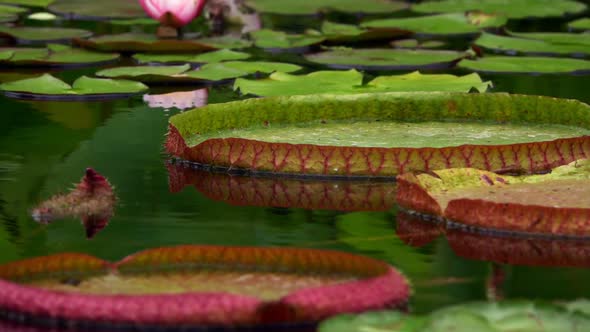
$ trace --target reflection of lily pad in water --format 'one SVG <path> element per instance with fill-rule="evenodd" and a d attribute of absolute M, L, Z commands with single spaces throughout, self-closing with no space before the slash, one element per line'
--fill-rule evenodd
<path fill-rule="evenodd" d="M 152 108 L 166 108 L 164 109 L 176 108 L 181 110 L 205 106 L 208 102 L 208 88 L 201 88 L 201 89 L 190 91 L 179 91 L 162 94 L 147 94 L 143 96 L 143 100 Z"/>
<path fill-rule="evenodd" d="M 465 56 L 465 53 L 452 51 L 413 50 L 395 49 L 350 49 L 338 48 L 319 53 L 305 55 L 305 58 L 309 61 L 326 65 L 329 67 L 339 69 L 347 69 L 352 68 L 370 70 L 411 70 L 433 68 L 447 68 L 453 65 L 457 61 Z"/>
<path fill-rule="evenodd" d="M 170 192 L 182 191 L 186 186 L 193 186 L 200 192 L 211 199 L 237 206 L 252 206 L 334 210 L 339 211 L 389 211 L 395 204 L 395 183 L 384 181 L 335 181 L 300 179 L 292 179 L 281 177 L 264 177 L 238 176 L 193 169 L 182 165 L 174 164 L 169 164 L 168 168 Z"/>
<path fill-rule="evenodd" d="M 220 49 L 222 50 L 198 54 L 136 54 L 132 57 L 140 63 L 160 63 L 167 64 L 194 63 L 198 64 L 205 63 L 213 63 L 225 61 L 229 61 L 244 60 L 250 58 L 250 54 L 242 52 L 239 52 L 228 49 Z"/>
<path fill-rule="evenodd" d="M 147 86 L 137 82 L 122 80 L 100 79 L 91 78 L 84 76 L 76 80 L 71 86 L 47 73 L 39 77 L 6 83 L 0 85 L 0 89 L 8 96 L 19 98 L 36 99 L 77 100 L 120 98 L 140 93 L 147 90 Z"/>
<path fill-rule="evenodd" d="M 590 35 L 580 34 L 557 33 L 552 35 L 550 34 L 518 34 L 514 37 L 483 33 L 475 42 L 476 45 L 485 48 L 510 53 L 545 54 L 572 55 L 590 55 Z"/>
<path fill-rule="evenodd" d="M 369 312 L 357 315 L 343 315 L 332 318 L 320 324 L 318 332 L 335 332 L 339 331 L 354 332 L 372 331 L 393 332 L 439 332 L 452 331 L 461 332 L 465 331 L 496 332 L 524 331 L 557 331 L 572 332 L 590 328 L 590 318 L 583 314 L 572 309 L 568 309 L 567 304 L 563 305 L 512 300 L 501 302 L 474 302 L 443 308 L 426 315 L 409 315 L 394 311 Z"/>
<path fill-rule="evenodd" d="M 277 0 L 247 0 L 246 4 L 259 12 L 266 13 L 288 15 L 312 15 L 320 12 L 333 11 L 351 13 L 381 14 L 394 12 L 404 9 L 407 5 L 401 2 L 381 0 L 368 0 L 360 2 L 355 0 L 319 0 L 311 1 L 289 0 L 275 1 Z"/>
<path fill-rule="evenodd" d="M 60 42 L 69 41 L 75 38 L 83 38 L 91 36 L 92 32 L 86 30 L 69 28 L 38 27 L 0 27 L 0 35 L 10 37 L 15 39 L 20 43 L 26 44 L 31 43 Z"/>
<path fill-rule="evenodd" d="M 167 52 L 186 53 L 191 53 L 217 50 L 223 48 L 241 48 L 250 46 L 250 42 L 237 38 L 226 36 L 195 39 L 174 40 L 158 39 L 155 34 L 132 33 L 126 33 L 115 35 L 105 35 L 88 39 L 75 39 L 74 42 L 81 46 L 102 51 L 134 52 L 155 53 Z"/>
<path fill-rule="evenodd" d="M 580 30 L 590 30 L 590 18 L 585 17 L 587 18 L 582 18 L 568 23 L 568 27 L 571 29 Z"/>
<path fill-rule="evenodd" d="M 321 43 L 325 38 L 320 35 L 296 34 L 288 34 L 281 31 L 276 31 L 266 29 L 250 32 L 250 36 L 254 39 L 254 46 L 265 49 L 298 49 Z"/>
<path fill-rule="evenodd" d="M 458 66 L 467 69 L 482 72 L 507 73 L 563 73 L 586 72 L 590 72 L 590 61 L 575 59 L 547 57 L 525 57 L 503 56 L 486 56 L 475 60 L 465 59 L 460 62 Z"/>
<path fill-rule="evenodd" d="M 590 234 L 590 191 L 590 162 L 586 160 L 578 160 L 570 164 L 553 169 L 551 174 L 518 177 L 501 175 L 494 173 L 468 168 L 460 168 L 434 171 L 435 176 L 422 174 L 418 175 L 406 174 L 398 177 L 398 203 L 403 207 L 438 216 L 473 227 L 509 232 L 586 237 Z"/>
<path fill-rule="evenodd" d="M 422 13 L 452 13 L 474 11 L 480 11 L 485 13 L 502 15 L 511 18 L 544 17 L 561 16 L 568 13 L 578 13 L 583 11 L 587 8 L 584 4 L 570 0 L 512 0 L 508 3 L 504 0 L 477 0 L 473 1 L 457 0 L 444 0 L 440 1 L 428 1 L 418 4 L 412 6 L 411 10 Z"/>
<path fill-rule="evenodd" d="M 179 246 L 148 250 L 130 256 L 116 263 L 110 263 L 84 254 L 61 254 L 30 259 L 0 266 L 0 294 L 12 311 L 34 317 L 40 313 L 52 312 L 43 319 L 68 320 L 69 325 L 98 326 L 105 321 L 112 326 L 122 325 L 135 327 L 180 325 L 190 327 L 240 327 L 285 323 L 305 323 L 314 322 L 338 313 L 401 305 L 409 297 L 409 286 L 404 277 L 386 263 L 362 256 L 338 252 L 305 249 L 198 246 Z M 155 308 L 167 308 L 157 315 L 153 314 Z M 12 303 L 13 294 L 19 294 L 17 302 Z M 55 308 L 57 302 L 64 304 Z M 344 298 L 341 293 L 350 294 Z"/>
<path fill-rule="evenodd" d="M 417 34 L 426 35 L 444 35 L 467 34 L 474 34 L 479 33 L 481 28 L 496 27 L 504 25 L 508 19 L 503 17 L 489 16 L 482 16 L 477 20 L 469 16 L 462 13 L 453 13 L 449 14 L 443 14 L 427 16 L 404 18 L 381 19 L 364 22 L 361 26 L 369 28 L 395 28 L 410 31 Z"/>
<path fill-rule="evenodd" d="M 63 0 L 57 0 L 48 7 L 52 12 L 57 13 L 69 19 L 91 19 L 96 20 L 119 19 L 140 18 L 144 18 L 146 15 L 138 1 L 105 0 L 97 1 Z"/>
<path fill-rule="evenodd" d="M 425 75 L 418 72 L 403 75 L 385 76 L 378 77 L 363 86 L 363 75 L 355 70 L 348 71 L 319 71 L 304 75 L 292 75 L 280 72 L 271 74 L 268 79 L 258 80 L 253 80 L 241 78 L 236 80 L 233 89 L 238 89 L 244 94 L 248 93 L 260 96 L 272 96 L 299 95 L 323 93 L 352 93 L 422 91 L 448 91 L 469 92 L 472 88 L 484 93 L 491 84 L 490 82 L 483 82 L 477 74 L 472 74 L 461 77 L 447 74 L 431 75 Z"/>
<path fill-rule="evenodd" d="M 59 45 L 49 45 L 48 48 L 0 48 L 0 65 L 24 67 L 75 67 L 91 65 L 105 64 L 116 60 L 120 57 L 118 54 L 98 53 L 79 49 L 71 48 L 67 46 Z"/>
<path fill-rule="evenodd" d="M 421 171 L 468 166 L 491 170 L 505 169 L 528 172 L 542 171 L 581 158 L 590 152 L 590 136 L 586 136 L 590 128 L 590 112 L 588 105 L 575 101 L 523 95 L 427 92 L 429 93 L 377 93 L 342 95 L 315 95 L 251 99 L 245 101 L 211 105 L 172 117 L 166 144 L 169 153 L 193 162 L 256 172 L 294 173 L 311 175 L 370 176 L 389 176 L 409 171 Z"/>

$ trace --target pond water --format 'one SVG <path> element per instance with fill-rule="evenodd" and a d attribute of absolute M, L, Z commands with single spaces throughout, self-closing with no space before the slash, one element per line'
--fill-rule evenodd
<path fill-rule="evenodd" d="M 55 102 L 25 101 L 0 97 L 0 264 L 26 258 L 66 252 L 87 253 L 113 262 L 143 249 L 184 244 L 204 244 L 238 246 L 276 246 L 333 249 L 366 255 L 386 261 L 400 270 L 413 282 L 410 310 L 422 314 L 452 304 L 486 299 L 490 277 L 498 270 L 494 261 L 504 261 L 502 291 L 505 298 L 553 299 L 568 300 L 590 295 L 590 243 L 525 240 L 482 240 L 472 236 L 466 238 L 438 236 L 436 230 L 423 225 L 415 229 L 399 219 L 394 199 L 395 182 L 354 182 L 260 178 L 251 179 L 223 174 L 209 174 L 171 165 L 163 147 L 168 119 L 180 111 L 153 101 L 151 106 L 140 97 L 115 101 L 93 102 Z M 86 167 L 92 167 L 108 178 L 115 188 L 118 200 L 114 215 L 107 226 L 91 239 L 87 239 L 83 225 L 75 218 L 54 221 L 46 226 L 31 218 L 31 210 L 39 203 L 57 192 L 65 192 L 81 178 Z M 492 91 L 574 98 L 590 104 L 590 76 L 556 75 L 481 75 L 495 84 Z M 220 103 L 244 98 L 229 85 L 181 86 L 182 90 L 200 92 L 183 94 L 201 103 Z M 58 72 L 54 75 L 70 82 L 83 74 L 94 74 L 96 68 Z M 0 82 L 26 73 L 7 69 L 0 73 Z M 150 94 L 178 91 L 178 87 L 161 86 L 151 90 Z M 190 173 L 183 179 L 178 178 L 179 173 Z M 454 70 L 445 72 L 463 74 L 467 72 Z M 285 59 L 298 58 L 288 54 Z"/>

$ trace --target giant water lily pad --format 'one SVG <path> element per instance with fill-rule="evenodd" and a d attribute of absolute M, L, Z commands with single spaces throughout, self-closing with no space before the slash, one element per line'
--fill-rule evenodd
<path fill-rule="evenodd" d="M 78 79 L 71 85 L 68 84 L 48 74 L 45 74 L 39 77 L 11 82 L 5 83 L 0 85 L 0 89 L 5 95 L 16 98 L 37 99 L 70 100 L 82 100 L 118 98 L 126 97 L 140 93 L 148 90 L 147 86 L 137 82 L 125 80 L 97 79 L 84 76 Z"/>
<path fill-rule="evenodd" d="M 250 35 L 254 40 L 254 45 L 257 47 L 270 50 L 283 50 L 287 49 L 298 50 L 306 50 L 308 46 L 319 44 L 326 39 L 320 35 L 298 34 L 288 34 L 281 31 L 275 31 L 267 29 L 262 29 L 260 30 L 251 32 Z"/>
<path fill-rule="evenodd" d="M 322 0 L 310 1 L 288 0 L 279 1 L 271 0 L 247 0 L 246 4 L 259 12 L 266 13 L 288 15 L 310 15 L 327 11 L 334 11 L 350 13 L 357 13 L 378 14 L 395 12 L 406 8 L 406 5 L 401 2 L 378 0 L 369 0 L 361 2 L 353 0 Z"/>
<path fill-rule="evenodd" d="M 132 52 L 155 53 L 169 52 L 180 53 L 191 53 L 209 51 L 225 48 L 241 48 L 250 46 L 250 42 L 237 38 L 229 37 L 225 36 L 195 39 L 185 39 L 181 40 L 169 39 L 160 39 L 154 34 L 132 33 L 125 33 L 114 35 L 105 35 L 88 39 L 74 39 L 75 43 L 81 46 L 102 51 Z"/>
<path fill-rule="evenodd" d="M 590 71 L 590 61 L 577 59 L 546 57 L 537 57 L 491 56 L 486 56 L 475 60 L 465 59 L 460 62 L 458 66 L 467 69 L 480 72 L 505 73 L 584 73 Z"/>
<path fill-rule="evenodd" d="M 531 96 L 486 93 L 481 94 L 430 92 L 426 93 L 378 93 L 343 95 L 317 95 L 265 98 L 211 105 L 171 117 L 166 146 L 169 153 L 192 162 L 234 169 L 245 169 L 252 172 L 291 173 L 325 176 L 389 176 L 409 171 L 427 171 L 454 167 L 469 166 L 488 170 L 541 171 L 582 158 L 590 152 L 590 106 L 577 101 Z"/>
<path fill-rule="evenodd" d="M 249 206 L 299 208 L 314 210 L 351 211 L 389 211 L 395 204 L 395 181 L 360 181 L 338 180 L 331 181 L 308 179 L 298 179 L 279 177 L 267 177 L 237 176 L 237 174 L 218 173 L 207 170 L 198 170 L 179 164 L 169 163 L 168 168 L 170 191 L 174 193 L 181 191 L 187 186 L 193 186 L 201 193 L 210 199 L 237 206 Z"/>
<path fill-rule="evenodd" d="M 480 15 L 479 16 L 467 15 L 460 13 L 452 13 L 448 14 L 443 14 L 428 16 L 404 18 L 398 18 L 384 19 L 368 21 L 362 24 L 363 27 L 377 29 L 392 28 L 410 31 L 417 34 L 424 35 L 453 35 L 474 34 L 479 33 L 481 28 L 496 27 L 504 25 L 508 19 L 504 17 Z"/>
<path fill-rule="evenodd" d="M 104 0 L 100 1 L 62 0 L 57 0 L 48 7 L 52 12 L 57 13 L 69 19 L 75 19 L 96 20 L 117 19 L 144 18 L 146 15 L 139 2 L 135 1 Z"/>
<path fill-rule="evenodd" d="M 585 17 L 587 18 L 583 18 L 576 20 L 573 21 L 567 24 L 570 29 L 581 30 L 590 30 L 590 18 L 589 18 Z"/>
<path fill-rule="evenodd" d="M 399 204 L 406 208 L 443 217 L 452 221 L 474 227 L 498 230 L 499 231 L 570 236 L 590 236 L 590 202 L 587 198 L 590 193 L 590 163 L 586 158 L 552 170 L 551 174 L 525 176 L 521 177 L 500 175 L 490 172 L 468 168 L 460 168 L 434 171 L 434 175 L 420 175 L 406 174 L 398 177 L 399 188 L 397 196 Z"/>
<path fill-rule="evenodd" d="M 508 3 L 504 0 L 476 0 L 472 1 L 458 0 L 444 0 L 440 1 L 428 1 L 411 6 L 413 11 L 424 13 L 450 13 L 474 11 L 478 11 L 490 14 L 497 14 L 516 19 L 531 17 L 555 17 L 570 13 L 578 13 L 583 11 L 587 8 L 584 4 L 570 0 L 513 0 Z"/>
<path fill-rule="evenodd" d="M 255 80 L 240 78 L 234 84 L 234 89 L 239 89 L 242 93 L 263 96 L 301 95 L 323 93 L 354 93 L 420 91 L 461 91 L 468 92 L 473 88 L 484 93 L 492 82 L 483 82 L 477 74 L 472 74 L 461 77 L 448 74 L 429 75 L 418 72 L 403 75 L 385 76 L 378 77 L 363 86 L 363 75 L 355 70 L 348 71 L 319 71 L 304 75 L 292 75 L 280 72 L 273 73 L 267 79 Z"/>
<path fill-rule="evenodd" d="M 508 36 L 503 36 L 487 33 L 483 33 L 474 43 L 481 47 L 511 54 L 516 53 L 536 54 L 579 55 L 586 55 L 590 54 L 590 44 L 588 44 L 589 38 L 583 34 L 579 34 L 579 41 L 576 34 L 570 34 L 562 33 L 557 35 L 562 35 L 564 42 L 552 41 L 550 36 L 547 39 L 535 38 L 533 34 L 526 35 L 520 34 L 514 37 Z M 559 36 L 553 38 L 560 38 Z"/>
<path fill-rule="evenodd" d="M 119 54 L 110 53 L 100 53 L 77 49 L 62 45 L 49 45 L 48 48 L 0 48 L 0 65 L 24 67 L 76 67 L 92 65 L 103 65 L 115 61 L 119 58 Z"/>
<path fill-rule="evenodd" d="M 220 49 L 222 50 L 198 54 L 136 54 L 132 57 L 140 63 L 147 63 L 151 64 L 155 63 L 162 64 L 178 64 L 189 63 L 193 64 L 212 63 L 227 61 L 231 61 L 244 60 L 250 58 L 250 54 L 242 52 L 239 52 L 227 49 Z"/>
<path fill-rule="evenodd" d="M 409 295 L 408 283 L 402 275 L 386 263 L 362 256 L 338 252 L 306 249 L 199 246 L 180 246 L 147 250 L 127 257 L 115 264 L 84 254 L 59 254 L 0 265 L 0 308 L 17 314 L 8 317 L 24 317 L 32 323 L 67 321 L 70 328 L 79 326 L 105 327 L 122 326 L 138 328 L 182 326 L 187 328 L 222 327 L 226 328 L 315 322 L 338 313 L 381 308 L 400 305 L 406 301 Z"/>
<path fill-rule="evenodd" d="M 352 68 L 370 70 L 410 70 L 423 69 L 448 68 L 465 56 L 465 53 L 452 51 L 413 50 L 397 49 L 359 49 L 335 48 L 327 51 L 313 54 L 309 54 L 304 57 L 310 62 L 323 64 L 331 68 L 342 69 L 348 69 Z"/>
<path fill-rule="evenodd" d="M 343 315 L 332 318 L 322 323 L 319 327 L 319 332 L 359 332 L 368 331 L 391 332 L 441 332 L 445 331 L 464 332 L 471 331 L 494 332 L 529 331 L 562 331 L 566 332 L 583 331 L 590 328 L 590 318 L 582 313 L 568 308 L 566 303 L 562 305 L 527 301 L 513 301 L 499 302 L 476 302 L 462 304 L 440 309 L 428 315 L 405 315 L 399 312 L 392 311 L 370 312 L 358 315 Z"/>
<path fill-rule="evenodd" d="M 83 29 L 65 28 L 43 27 L 0 27 L 0 36 L 7 36 L 14 39 L 18 42 L 23 44 L 70 41 L 75 38 L 83 38 L 91 36 L 92 32 Z"/>

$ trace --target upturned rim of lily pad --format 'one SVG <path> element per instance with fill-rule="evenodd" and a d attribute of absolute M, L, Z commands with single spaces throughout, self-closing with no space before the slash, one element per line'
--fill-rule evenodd
<path fill-rule="evenodd" d="M 3 312 L 13 314 L 6 316 L 44 325 L 50 325 L 57 321 L 67 320 L 68 326 L 97 327 L 163 327 L 180 326 L 202 328 L 211 327 L 232 328 L 302 324 L 312 324 L 335 314 L 399 306 L 405 304 L 410 294 L 410 287 L 406 278 L 387 263 L 369 257 L 337 251 L 291 248 L 186 245 L 151 249 L 139 252 L 114 263 L 84 254 L 66 253 L 17 261 L 0 266 L 0 307 Z M 191 269 L 275 272 L 306 275 L 312 273 L 351 276 L 354 280 L 298 289 L 276 300 L 264 300 L 258 297 L 221 292 L 189 292 L 177 294 L 133 295 L 98 295 L 56 291 L 18 283 L 19 280 L 45 275 L 76 275 L 135 274 L 144 271 L 169 271 L 175 267 L 184 270 Z"/>
<path fill-rule="evenodd" d="M 428 171 L 457 167 L 471 167 L 484 170 L 534 173 L 548 170 L 584 157 L 590 153 L 590 136 L 573 137 L 525 143 L 486 145 L 472 144 L 437 148 L 427 147 L 361 147 L 282 143 L 234 137 L 201 136 L 210 132 L 218 133 L 228 128 L 235 129 L 282 124 L 289 125 L 336 120 L 379 120 L 412 122 L 431 121 L 492 121 L 496 123 L 525 123 L 570 125 L 580 128 L 590 128 L 590 106 L 579 101 L 527 95 L 512 95 L 504 93 L 477 93 L 413 92 L 407 93 L 371 93 L 365 94 L 280 96 L 210 105 L 170 117 L 166 144 L 167 153 L 200 167 L 237 170 L 247 174 L 269 174 L 308 177 L 354 177 L 387 178 L 410 171 Z"/>

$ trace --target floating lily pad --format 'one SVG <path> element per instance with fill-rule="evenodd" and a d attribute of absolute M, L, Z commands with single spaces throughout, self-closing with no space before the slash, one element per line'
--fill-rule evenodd
<path fill-rule="evenodd" d="M 91 36 L 92 32 L 82 29 L 64 28 L 42 27 L 0 27 L 0 36 L 7 36 L 14 39 L 23 44 L 54 42 L 68 42 L 75 38 L 83 38 Z"/>
<path fill-rule="evenodd" d="M 452 51 L 415 50 L 393 49 L 357 49 L 337 48 L 324 52 L 306 55 L 305 58 L 309 61 L 326 65 L 331 68 L 340 69 L 348 69 L 352 68 L 370 70 L 412 70 L 423 69 L 446 68 L 451 67 L 456 62 L 465 56 L 465 53 Z"/>
<path fill-rule="evenodd" d="M 319 44 L 326 39 L 320 35 L 298 34 L 288 34 L 281 31 L 276 31 L 265 29 L 251 32 L 250 35 L 254 40 L 254 45 L 257 47 L 270 50 L 280 50 L 291 49 L 296 51 L 301 50 L 305 51 L 309 46 Z"/>
<path fill-rule="evenodd" d="M 178 164 L 170 163 L 168 168 L 170 192 L 180 192 L 187 186 L 193 187 L 210 199 L 223 202 L 237 206 L 249 206 L 299 208 L 315 210 L 321 209 L 336 211 L 389 211 L 395 204 L 395 183 L 391 181 L 364 181 L 336 180 L 332 181 L 273 177 L 236 176 L 235 174 L 216 173 L 204 170 L 198 170 Z"/>
<path fill-rule="evenodd" d="M 69 0 L 57 0 L 48 7 L 51 11 L 69 19 L 99 20 L 122 19 L 145 18 L 146 14 L 138 1 L 129 1 L 111 0 L 91 1 Z"/>
<path fill-rule="evenodd" d="M 252 61 L 254 62 L 238 61 L 228 61 L 224 62 L 207 64 L 194 71 L 186 72 L 187 76 L 196 79 L 208 81 L 220 81 L 258 73 L 262 73 L 269 74 L 276 71 L 285 72 L 293 72 L 301 69 L 301 67 L 293 64 L 276 62 Z"/>
<path fill-rule="evenodd" d="M 310 1 L 288 0 L 277 1 L 273 0 L 247 0 L 245 4 L 259 12 L 266 13 L 288 15 L 312 15 L 321 12 L 333 11 L 349 13 L 356 13 L 377 14 L 390 13 L 404 9 L 408 6 L 402 2 L 379 0 L 369 0 L 361 2 L 353 0 L 322 0 Z"/>
<path fill-rule="evenodd" d="M 50 4 L 56 0 L 2 0 L 2 3 L 7 4 L 13 5 L 17 5 L 33 7 L 46 7 Z"/>
<path fill-rule="evenodd" d="M 0 85 L 0 89 L 9 97 L 32 99 L 77 100 L 104 99 L 126 97 L 146 91 L 148 88 L 144 85 L 138 82 L 123 80 L 99 79 L 91 78 L 83 76 L 70 85 L 48 74 L 45 74 L 39 77 L 6 83 Z"/>
<path fill-rule="evenodd" d="M 9 263 L 0 267 L 0 294 L 5 309 L 18 314 L 5 317 L 25 318 L 29 323 L 68 321 L 69 328 L 107 327 L 146 328 L 178 326 L 189 329 L 204 328 L 260 328 L 285 324 L 312 323 L 339 313 L 398 306 L 406 302 L 409 296 L 409 285 L 405 278 L 388 264 L 368 257 L 340 252 L 307 249 L 204 246 L 179 246 L 147 250 L 127 257 L 115 264 L 84 254 L 60 254 Z M 156 308 L 166 308 L 155 315 Z"/>
<path fill-rule="evenodd" d="M 119 58 L 118 54 L 99 53 L 78 49 L 71 48 L 67 46 L 59 45 L 49 45 L 48 48 L 0 48 L 0 65 L 24 67 L 76 67 L 92 65 L 102 65 L 115 61 Z"/>
<path fill-rule="evenodd" d="M 460 62 L 458 66 L 467 69 L 481 72 L 504 73 L 575 73 L 590 72 L 590 61 L 577 59 L 546 57 L 525 57 L 503 56 L 486 56 L 475 60 L 465 59 Z"/>
<path fill-rule="evenodd" d="M 353 42 L 386 39 L 390 39 L 396 37 L 408 35 L 411 33 L 410 32 L 393 28 L 369 29 L 360 27 L 356 25 L 338 23 L 327 21 L 323 21 L 321 28 L 321 33 L 327 41 L 336 42 Z"/>
<path fill-rule="evenodd" d="M 193 64 L 212 63 L 228 61 L 244 60 L 250 58 L 250 54 L 242 52 L 239 52 L 227 49 L 220 49 L 222 50 L 198 54 L 136 54 L 132 57 L 140 63 L 151 64 L 157 63 L 158 64 L 172 64 L 189 63 Z"/>
<path fill-rule="evenodd" d="M 525 95 L 427 92 L 429 93 L 377 93 L 342 95 L 316 95 L 260 98 L 237 102 L 211 105 L 171 117 L 166 146 L 168 153 L 195 163 L 213 165 L 223 168 L 244 169 L 254 173 L 293 173 L 314 176 L 389 176 L 410 171 L 427 171 L 456 167 L 467 166 L 490 170 L 508 170 L 528 172 L 547 170 L 583 157 L 590 153 L 590 106 L 577 101 Z"/>
<path fill-rule="evenodd" d="M 517 53 L 536 54 L 579 55 L 590 55 L 590 35 L 584 36 L 584 34 L 568 34 L 564 33 L 556 34 L 552 37 L 548 37 L 545 40 L 541 39 L 540 34 L 517 34 L 521 37 L 502 36 L 488 33 L 483 33 L 474 43 L 481 47 L 511 54 Z M 558 42 L 559 38 L 563 38 L 563 42 Z M 547 37 L 549 34 L 541 34 Z M 534 40 L 535 36 L 539 38 Z M 555 42 L 551 42 L 552 38 Z M 527 36 L 527 38 L 522 37 Z"/>
<path fill-rule="evenodd" d="M 223 48 L 241 48 L 249 46 L 249 42 L 238 38 L 228 37 L 218 37 L 195 39 L 173 40 L 175 39 L 159 39 L 155 34 L 133 33 L 125 33 L 116 35 L 105 35 L 88 39 L 75 39 L 74 42 L 81 46 L 102 51 L 131 52 L 158 53 L 166 52 L 189 53 L 211 51 Z"/>
<path fill-rule="evenodd" d="M 393 311 L 370 312 L 357 315 L 343 315 L 332 318 L 320 324 L 318 332 L 361 332 L 368 331 L 391 332 L 442 332 L 446 331 L 465 332 L 470 331 L 493 332 L 530 331 L 558 331 L 571 332 L 583 330 L 590 328 L 590 318 L 582 313 L 567 309 L 568 306 L 528 301 L 513 301 L 498 302 L 476 302 L 462 304 L 440 309 L 428 315 L 408 315 Z"/>
<path fill-rule="evenodd" d="M 406 174 L 398 177 L 398 203 L 405 208 L 439 216 L 468 226 L 509 232 L 523 232 L 529 234 L 542 234 L 581 237 L 590 235 L 590 202 L 587 198 L 590 193 L 590 162 L 586 160 L 577 160 L 568 165 L 553 169 L 552 174 L 524 176 L 522 177 L 499 175 L 495 173 L 467 168 L 460 168 L 434 171 L 435 176 Z"/>
<path fill-rule="evenodd" d="M 443 0 L 441 1 L 427 1 L 419 4 L 413 5 L 411 9 L 416 12 L 425 13 L 452 13 L 474 11 L 478 11 L 491 14 L 496 14 L 517 19 L 531 17 L 557 17 L 566 14 L 572 14 L 581 12 L 586 9 L 586 5 L 572 0 L 511 0 L 509 4 L 504 0 L 477 0 L 473 1 L 457 0 Z"/>
<path fill-rule="evenodd" d="M 20 14 L 22 14 L 28 12 L 28 10 L 24 8 L 15 6 L 5 5 L 0 5 L 0 23 L 13 22 L 18 20 Z"/>
<path fill-rule="evenodd" d="M 120 26 L 156 26 L 160 24 L 160 22 L 151 18 L 131 18 L 127 19 L 118 19 L 110 20 L 109 23 L 113 25 Z"/>
<path fill-rule="evenodd" d="M 279 72 L 271 74 L 269 78 L 261 80 L 237 79 L 234 85 L 234 89 L 239 89 L 242 93 L 260 96 L 274 96 L 301 95 L 323 93 L 354 93 L 420 91 L 462 91 L 467 92 L 473 89 L 485 92 L 491 83 L 482 81 L 478 74 L 472 74 L 461 77 L 447 74 L 431 75 L 425 75 L 418 72 L 403 75 L 387 76 L 380 76 L 363 86 L 363 75 L 355 70 L 347 71 L 321 71 L 299 76 Z"/>
<path fill-rule="evenodd" d="M 111 78 L 134 80 L 144 82 L 180 81 L 190 81 L 191 79 L 186 77 L 185 73 L 192 68 L 188 64 L 175 66 L 137 66 L 117 67 L 101 70 L 95 74 L 100 77 Z"/>
<path fill-rule="evenodd" d="M 482 28 L 495 27 L 503 26 L 507 21 L 506 17 L 490 16 L 484 16 L 482 15 L 477 17 L 466 15 L 462 13 L 451 13 L 449 14 L 443 14 L 427 16 L 404 18 L 397 18 L 374 20 L 363 23 L 363 27 L 376 29 L 379 28 L 387 28 L 405 30 L 422 35 L 453 35 L 476 34 L 480 32 Z"/>
<path fill-rule="evenodd" d="M 392 46 L 397 48 L 420 49 L 434 49 L 446 47 L 446 43 L 444 41 L 434 40 L 428 40 L 406 39 L 399 40 L 395 40 L 391 42 Z"/>
<path fill-rule="evenodd" d="M 567 24 L 570 29 L 581 30 L 590 30 L 590 18 L 580 18 L 582 19 L 575 20 Z"/>
<path fill-rule="evenodd" d="M 567 45 L 586 46 L 589 48 L 586 53 L 590 53 L 590 38 L 590 34 L 578 33 L 545 32 L 540 33 L 538 32 L 531 32 L 523 33 L 513 32 L 509 32 L 510 36 L 520 38 L 540 40 L 544 41 L 551 44 L 560 45 L 564 44 Z"/>

